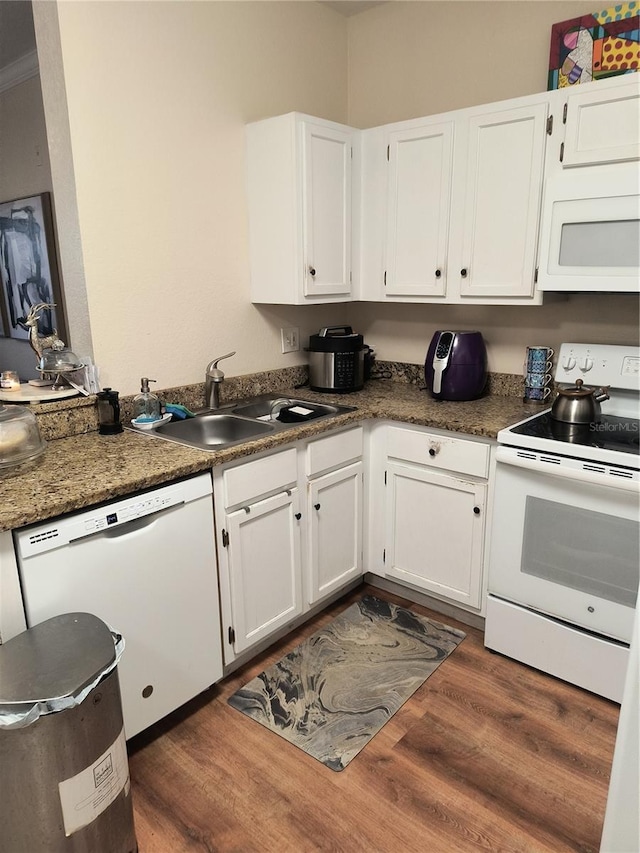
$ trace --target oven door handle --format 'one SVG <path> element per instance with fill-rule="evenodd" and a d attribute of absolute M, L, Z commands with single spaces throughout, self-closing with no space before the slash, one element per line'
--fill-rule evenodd
<path fill-rule="evenodd" d="M 580 468 L 572 468 L 564 465 L 538 461 L 518 456 L 509 448 L 498 447 L 496 451 L 496 462 L 503 463 L 552 476 L 570 479 L 577 481 L 631 492 L 640 493 L 640 482 L 636 480 L 590 472 Z"/>

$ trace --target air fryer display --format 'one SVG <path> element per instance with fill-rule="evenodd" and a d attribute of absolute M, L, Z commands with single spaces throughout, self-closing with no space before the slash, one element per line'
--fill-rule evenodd
<path fill-rule="evenodd" d="M 453 338 L 453 334 L 450 332 L 445 332 L 440 336 L 436 350 L 436 358 L 444 360 L 449 352 Z"/>

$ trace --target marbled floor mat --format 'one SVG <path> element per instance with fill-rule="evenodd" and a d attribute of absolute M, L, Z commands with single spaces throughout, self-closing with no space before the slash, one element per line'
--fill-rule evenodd
<path fill-rule="evenodd" d="M 228 699 L 229 704 L 336 771 L 342 770 L 448 656 L 465 637 L 465 633 L 372 596 L 365 596 L 288 654 L 245 685 Z"/>

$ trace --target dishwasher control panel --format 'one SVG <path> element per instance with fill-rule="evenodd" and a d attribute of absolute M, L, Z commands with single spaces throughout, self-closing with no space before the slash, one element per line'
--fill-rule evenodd
<path fill-rule="evenodd" d="M 100 512 L 89 517 L 84 520 L 84 530 L 85 534 L 96 532 L 143 517 L 169 507 L 184 503 L 181 495 L 167 494 L 161 496 L 155 496 L 129 503 L 120 503 L 117 510 L 109 511 L 109 506 Z"/>
<path fill-rule="evenodd" d="M 118 500 L 105 505 L 68 516 L 51 520 L 16 532 L 14 537 L 19 557 L 25 559 L 106 531 L 185 503 L 205 494 L 211 494 L 211 481 L 209 475 L 202 475 L 192 479 L 158 488 L 152 492 Z"/>

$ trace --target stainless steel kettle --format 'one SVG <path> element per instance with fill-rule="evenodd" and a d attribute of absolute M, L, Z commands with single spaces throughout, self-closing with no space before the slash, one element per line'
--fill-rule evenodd
<path fill-rule="evenodd" d="M 551 417 L 558 421 L 571 424 L 589 424 L 597 421 L 601 414 L 600 403 L 609 399 L 608 388 L 595 388 L 583 385 L 583 379 L 577 379 L 574 386 L 558 389 L 558 395 L 552 406 Z"/>

